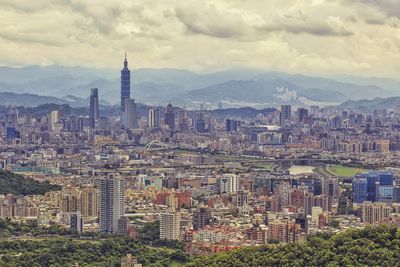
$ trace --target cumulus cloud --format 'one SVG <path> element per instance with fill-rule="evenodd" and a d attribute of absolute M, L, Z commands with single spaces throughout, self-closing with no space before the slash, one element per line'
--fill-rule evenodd
<path fill-rule="evenodd" d="M 202 71 L 220 70 L 235 67 L 251 67 L 303 73 L 334 73 L 343 72 L 370 75 L 398 76 L 400 71 L 397 66 L 400 61 L 400 0 L 271 0 L 267 1 L 251 0 L 172 0 L 168 1 L 148 0 L 125 1 L 69 0 L 58 1 L 54 0 L 0 0 L 0 29 L 0 65 L 54 64 L 120 68 L 123 52 L 127 50 L 133 67 L 174 68 L 184 68 Z"/>
<path fill-rule="evenodd" d="M 357 2 L 364 5 L 368 5 L 373 7 L 385 13 L 389 16 L 391 16 L 400 17 L 400 1 L 398 0 L 356 0 L 356 2 Z"/>
<path fill-rule="evenodd" d="M 194 10 L 192 6 L 178 7 L 175 9 L 175 13 L 178 20 L 183 23 L 189 33 L 209 35 L 210 36 L 223 38 L 240 37 L 246 35 L 249 28 L 244 21 L 242 15 L 218 10 L 215 6 L 211 5 L 209 6 L 203 6 Z"/>
<path fill-rule="evenodd" d="M 270 32 L 279 31 L 297 34 L 307 33 L 312 35 L 331 36 L 348 36 L 354 34 L 337 18 L 332 17 L 324 18 L 318 18 L 306 13 L 299 9 L 284 13 L 271 16 L 262 16 L 259 14 L 252 14 L 248 12 L 243 14 L 227 10 L 219 10 L 213 5 L 208 6 L 201 6 L 195 9 L 191 6 L 179 7 L 175 9 L 176 18 L 183 24 L 190 33 L 207 35 L 222 38 L 236 38 L 241 39 L 245 38 L 252 39 L 256 36 L 263 37 L 263 33 Z M 257 16 L 259 20 L 254 20 Z"/>
<path fill-rule="evenodd" d="M 295 11 L 297 12 L 288 13 L 278 16 L 273 20 L 269 24 L 268 22 L 264 25 L 260 27 L 262 30 L 273 31 L 284 31 L 295 34 L 306 33 L 314 35 L 327 36 L 348 36 L 354 34 L 350 30 L 346 28 L 339 18 L 335 17 L 330 17 L 323 19 L 317 19 L 304 13 L 300 10 Z"/>

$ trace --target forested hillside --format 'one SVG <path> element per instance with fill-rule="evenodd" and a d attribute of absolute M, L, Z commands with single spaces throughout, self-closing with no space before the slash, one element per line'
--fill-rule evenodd
<path fill-rule="evenodd" d="M 27 195 L 32 195 L 37 194 L 42 195 L 49 191 L 61 190 L 61 187 L 57 185 L 53 185 L 47 182 L 40 182 L 35 180 L 31 178 L 27 178 L 21 175 L 5 171 L 0 170 L 0 194 L 4 194 Z"/>
<path fill-rule="evenodd" d="M 383 226 L 367 227 L 365 229 L 351 230 L 332 236 L 314 236 L 309 238 L 309 241 L 302 244 L 270 245 L 244 248 L 225 253 L 191 259 L 193 260 L 187 266 L 228 266 L 232 267 L 239 266 L 399 266 L 400 252 L 400 231 L 394 226 Z"/>

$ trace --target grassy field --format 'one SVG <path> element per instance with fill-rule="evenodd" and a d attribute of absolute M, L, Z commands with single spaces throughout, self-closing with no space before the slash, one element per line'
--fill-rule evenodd
<path fill-rule="evenodd" d="M 351 177 L 358 173 L 367 171 L 366 169 L 349 167 L 345 166 L 334 165 L 330 165 L 326 167 L 326 170 L 336 176 L 347 177 Z"/>
<path fill-rule="evenodd" d="M 269 170 L 273 170 L 273 169 L 275 165 L 271 163 L 267 162 L 261 162 L 257 163 L 249 163 L 245 165 L 247 166 L 257 168 L 258 168 Z"/>

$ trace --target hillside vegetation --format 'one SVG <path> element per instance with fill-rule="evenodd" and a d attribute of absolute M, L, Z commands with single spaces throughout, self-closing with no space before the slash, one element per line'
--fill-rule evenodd
<path fill-rule="evenodd" d="M 244 248 L 224 253 L 195 258 L 187 266 L 228 266 L 232 267 L 247 266 L 399 266 L 400 252 L 400 231 L 394 226 L 383 226 L 367 227 L 363 229 L 351 230 L 332 236 L 316 236 L 310 237 L 308 241 L 302 244 L 270 245 Z"/>
<path fill-rule="evenodd" d="M 27 195 L 33 195 L 37 194 L 39 195 L 43 195 L 47 192 L 52 191 L 61 190 L 61 187 L 57 185 L 53 185 L 47 182 L 40 182 L 33 179 L 24 177 L 24 176 L 6 171 L 0 170 L 0 194 L 4 194 Z"/>
<path fill-rule="evenodd" d="M 99 241 L 83 240 L 76 240 L 63 237 L 48 239 L 38 239 L 16 240 L 9 241 L 5 240 L 0 240 L 0 266 L 20 267 L 53 266 L 72 266 L 72 264 L 77 263 L 81 266 L 102 266 L 106 267 L 111 266 L 119 266 L 122 257 L 129 253 L 137 257 L 139 261 L 144 266 L 168 266 L 175 264 L 183 263 L 187 260 L 187 256 L 181 251 L 168 248 L 163 248 L 147 246 L 133 241 L 128 237 L 115 237 Z"/>

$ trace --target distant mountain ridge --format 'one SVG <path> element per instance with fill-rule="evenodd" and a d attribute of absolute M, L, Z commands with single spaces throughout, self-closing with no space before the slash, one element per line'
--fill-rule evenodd
<path fill-rule="evenodd" d="M 268 72 L 259 70 L 237 69 L 205 74 L 198 74 L 187 70 L 171 69 L 133 69 L 131 73 L 131 96 L 139 102 L 151 105 L 164 105 L 169 102 L 190 108 L 199 108 L 201 103 L 208 108 L 216 108 L 220 102 L 226 107 L 241 107 L 252 106 L 258 108 L 283 104 L 303 105 L 318 104 L 322 106 L 327 105 L 334 105 L 348 100 L 371 99 L 378 97 L 390 97 L 400 95 L 400 82 L 393 80 L 381 78 L 376 78 L 376 85 L 373 79 L 347 76 L 335 76 L 333 79 L 278 72 Z M 119 103 L 120 96 L 119 92 L 120 88 L 119 71 L 111 69 L 92 69 L 76 67 L 50 66 L 44 67 L 32 66 L 30 67 L 18 68 L 0 67 L 0 92 L 8 92 L 38 95 L 46 97 L 55 97 L 62 100 L 49 99 L 40 101 L 59 101 L 56 103 L 63 103 L 63 97 L 74 96 L 77 100 L 75 106 L 79 103 L 78 99 L 88 99 L 90 92 L 90 88 L 99 87 L 100 100 L 112 105 Z M 30 100 L 24 103 L 38 101 L 31 96 Z M 352 79 L 356 83 L 351 83 Z M 82 100 L 80 104 L 85 104 Z"/>
<path fill-rule="evenodd" d="M 75 109 L 75 114 L 86 115 L 88 111 L 89 100 L 72 96 L 68 96 L 60 98 L 25 93 L 19 94 L 8 92 L 0 92 L 0 106 L 13 106 L 18 107 L 23 106 L 29 109 L 30 108 L 37 110 L 38 107 L 43 108 L 45 113 L 57 108 L 57 106 L 63 105 L 67 105 L 74 109 Z M 352 109 L 372 112 L 375 109 L 396 109 L 400 108 L 400 97 L 392 97 L 382 98 L 378 97 L 371 99 L 349 100 L 333 107 L 344 109 Z M 255 117 L 258 113 L 267 114 L 277 110 L 269 104 L 263 104 L 264 108 L 256 108 L 253 106 L 246 106 L 238 108 L 231 108 L 227 107 L 219 109 L 209 109 L 206 111 L 218 117 L 229 117 L 246 118 Z M 103 101 L 100 104 L 104 114 L 108 116 L 118 115 L 119 109 L 118 105 L 111 105 L 107 102 Z M 138 112 L 140 116 L 147 116 L 149 106 L 138 102 Z M 256 94 L 246 92 L 249 96 L 240 95 L 243 97 L 255 101 Z M 163 114 L 165 105 L 160 105 L 161 116 Z M 203 96 L 204 101 L 213 96 Z M 193 92 L 200 94 L 202 90 Z"/>
<path fill-rule="evenodd" d="M 0 105 L 15 106 L 25 106 L 29 107 L 36 106 L 48 103 L 62 104 L 66 104 L 67 102 L 59 98 L 48 96 L 43 96 L 25 93 L 21 94 L 19 94 L 8 92 L 0 92 Z"/>
<path fill-rule="evenodd" d="M 394 97 L 382 98 L 378 97 L 370 100 L 365 99 L 359 100 L 350 100 L 345 102 L 338 106 L 340 108 L 354 109 L 368 111 L 372 111 L 375 109 L 391 109 L 400 108 L 400 97 Z"/>

